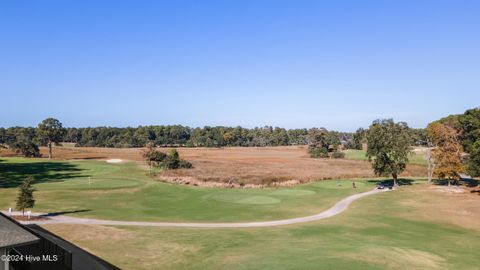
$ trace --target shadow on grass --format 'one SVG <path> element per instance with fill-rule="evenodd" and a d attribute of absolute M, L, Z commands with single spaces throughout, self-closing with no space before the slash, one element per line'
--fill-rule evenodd
<path fill-rule="evenodd" d="M 393 187 L 394 183 L 393 179 L 387 179 L 385 180 L 369 180 L 367 181 L 371 183 L 375 183 L 378 185 L 382 185 L 386 187 Z M 397 179 L 397 181 L 398 185 L 402 186 L 403 185 L 412 185 L 412 183 L 416 180 L 409 179 L 405 179 L 401 178 L 403 179 Z"/>
<path fill-rule="evenodd" d="M 480 183 L 480 181 L 475 179 L 461 179 L 463 180 L 459 181 L 468 187 L 475 187 L 479 185 Z"/>
<path fill-rule="evenodd" d="M 109 157 L 103 156 L 95 156 L 91 157 L 79 157 L 69 158 L 72 160 L 93 160 L 106 159 Z"/>
<path fill-rule="evenodd" d="M 480 181 L 478 180 L 467 178 L 462 178 L 462 179 L 458 181 L 450 180 L 450 184 L 453 185 L 459 186 L 462 185 L 468 187 L 475 187 L 479 185 L 480 183 Z M 435 179 L 431 182 L 435 185 L 446 186 L 448 186 L 448 180 L 444 179 Z"/>
<path fill-rule="evenodd" d="M 18 187 L 24 179 L 30 176 L 34 177 L 34 183 L 39 183 L 60 182 L 68 179 L 80 177 L 86 177 L 90 176 L 81 173 L 82 169 L 78 168 L 78 166 L 70 163 L 62 162 L 39 162 L 23 163 L 7 162 L 4 160 L 0 160 L 0 188 L 9 188 Z"/>
<path fill-rule="evenodd" d="M 50 217 L 63 215 L 76 213 L 87 212 L 92 211 L 89 209 L 83 209 L 79 210 L 65 211 L 60 212 L 56 212 L 48 213 L 40 216 L 43 217 Z"/>

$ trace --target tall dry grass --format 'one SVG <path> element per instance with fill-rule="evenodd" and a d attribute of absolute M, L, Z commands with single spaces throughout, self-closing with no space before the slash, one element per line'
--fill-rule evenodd
<path fill-rule="evenodd" d="M 166 171 L 159 176 L 178 177 L 190 177 L 202 181 L 230 182 L 235 183 L 267 184 L 276 181 L 296 180 L 302 182 L 325 179 L 368 177 L 374 176 L 369 163 L 365 161 L 338 159 L 313 159 L 308 156 L 305 146 L 287 146 L 285 147 L 253 147 L 249 148 L 241 147 L 217 148 L 178 148 L 180 156 L 193 164 L 194 168 Z M 55 159 L 105 159 L 116 158 L 141 162 L 144 149 L 138 148 L 106 148 L 84 147 L 80 148 L 64 147 L 56 147 L 53 152 Z M 400 176 L 405 177 L 419 176 L 423 178 L 426 174 L 426 168 L 419 165 L 408 165 L 406 171 Z M 41 148 L 41 153 L 47 154 L 47 148 Z M 169 149 L 159 149 L 168 153 Z"/>

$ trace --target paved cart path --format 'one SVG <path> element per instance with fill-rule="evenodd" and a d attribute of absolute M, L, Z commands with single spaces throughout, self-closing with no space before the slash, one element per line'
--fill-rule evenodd
<path fill-rule="evenodd" d="M 249 222 L 227 223 L 197 223 L 181 222 L 177 223 L 171 222 L 155 222 L 133 221 L 121 221 L 107 220 L 88 218 L 80 218 L 60 215 L 56 216 L 48 216 L 48 214 L 42 214 L 47 216 L 48 220 L 21 222 L 27 224 L 35 223 L 40 225 L 45 224 L 58 224 L 56 223 L 73 224 L 100 225 L 140 226 L 161 227 L 176 227 L 199 228 L 240 228 L 263 227 L 286 225 L 309 222 L 328 218 L 339 214 L 346 210 L 350 204 L 354 201 L 364 197 L 386 191 L 388 190 L 382 190 L 374 189 L 374 190 L 362 193 L 355 194 L 345 198 L 336 203 L 334 206 L 320 213 L 313 215 L 304 217 L 271 221 Z M 31 213 L 36 216 L 43 215 L 40 213 Z M 14 212 L 15 216 L 20 213 Z"/>

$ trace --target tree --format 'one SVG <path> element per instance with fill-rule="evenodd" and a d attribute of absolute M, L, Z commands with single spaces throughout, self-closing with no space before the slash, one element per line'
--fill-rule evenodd
<path fill-rule="evenodd" d="M 150 168 L 150 174 L 152 171 L 152 166 L 160 166 L 167 156 L 166 154 L 160 151 L 156 150 L 156 149 L 153 143 L 149 143 L 148 145 L 147 143 L 147 149 L 143 154 L 143 156 Z"/>
<path fill-rule="evenodd" d="M 468 174 L 474 177 L 480 176 L 480 139 L 479 139 L 471 146 L 470 150 L 468 162 Z"/>
<path fill-rule="evenodd" d="M 409 129 L 406 123 L 402 122 L 396 123 L 391 119 L 375 120 L 366 132 L 367 148 L 366 156 L 371 163 L 375 174 L 381 176 L 392 175 L 394 181 L 394 185 L 398 186 L 397 180 L 399 174 L 405 170 L 408 161 L 408 157 L 411 152 L 410 141 L 411 141 Z"/>
<path fill-rule="evenodd" d="M 433 178 L 433 174 L 435 167 L 435 162 L 432 155 L 432 150 L 433 144 L 429 141 L 431 140 L 427 139 L 427 149 L 425 154 L 425 158 L 427 161 L 427 165 L 428 182 L 431 183 Z"/>
<path fill-rule="evenodd" d="M 451 180 L 457 181 L 461 178 L 460 174 L 466 171 L 462 162 L 462 156 L 463 148 L 459 139 L 459 132 L 453 127 L 447 124 L 443 124 L 439 122 L 434 122 L 428 126 L 428 132 L 429 138 L 433 144 L 432 157 L 435 163 L 435 167 L 433 171 L 434 175 L 442 179 L 447 179 L 449 187 Z"/>
<path fill-rule="evenodd" d="M 308 131 L 308 150 L 310 154 L 311 157 L 316 158 L 323 158 L 328 157 L 329 143 L 327 136 L 328 131 L 326 129 L 322 128 L 318 129 L 319 128 L 313 128 L 309 130 Z"/>
<path fill-rule="evenodd" d="M 38 147 L 36 144 L 29 140 L 20 140 L 10 145 L 11 149 L 15 151 L 16 153 L 20 153 L 25 157 L 41 157 L 41 155 Z"/>
<path fill-rule="evenodd" d="M 8 145 L 10 149 L 11 149 L 17 153 L 21 153 L 25 157 L 40 157 L 41 155 L 37 144 L 34 142 L 35 138 L 35 130 L 32 128 L 17 128 L 12 134 L 14 135 L 14 139 L 10 141 Z"/>
<path fill-rule="evenodd" d="M 38 131 L 40 138 L 41 138 L 46 141 L 47 145 L 49 149 L 49 159 L 53 158 L 52 157 L 52 143 L 59 143 L 62 139 L 66 132 L 66 130 L 62 127 L 62 123 L 58 120 L 53 118 L 48 118 L 44 120 L 38 125 Z"/>
<path fill-rule="evenodd" d="M 475 109 L 471 109 L 466 111 L 464 115 L 458 119 L 461 125 L 462 135 L 461 137 L 464 148 L 469 155 L 468 162 L 468 166 L 467 170 L 470 176 L 476 177 L 480 176 L 480 116 L 480 107 Z"/>
<path fill-rule="evenodd" d="M 353 139 L 354 148 L 358 150 L 362 150 L 363 149 L 363 145 L 365 142 L 366 130 L 362 128 L 360 128 L 354 133 L 352 141 Z"/>
<path fill-rule="evenodd" d="M 17 210 L 21 210 L 23 215 L 24 215 L 24 210 L 27 208 L 33 208 L 35 204 L 35 200 L 33 196 L 33 192 L 36 190 L 32 187 L 33 179 L 34 178 L 30 176 L 23 181 L 19 188 L 19 192 L 17 198 L 16 204 L 16 208 Z"/>

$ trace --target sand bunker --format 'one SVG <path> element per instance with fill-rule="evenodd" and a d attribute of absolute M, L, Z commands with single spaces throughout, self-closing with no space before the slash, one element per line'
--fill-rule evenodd
<path fill-rule="evenodd" d="M 108 163 L 120 163 L 124 160 L 120 159 L 110 159 L 105 161 Z"/>
<path fill-rule="evenodd" d="M 454 186 L 456 187 L 435 187 L 436 191 L 448 193 L 465 193 L 466 191 L 465 189 L 458 187 Z"/>

